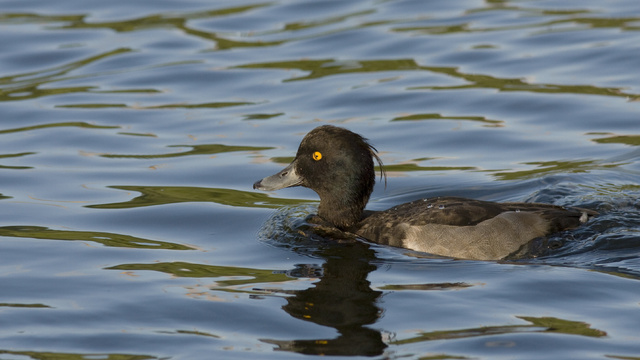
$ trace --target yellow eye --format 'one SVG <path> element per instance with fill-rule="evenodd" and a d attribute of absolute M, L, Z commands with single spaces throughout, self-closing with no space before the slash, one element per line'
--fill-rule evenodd
<path fill-rule="evenodd" d="M 317 152 L 314 152 L 312 156 L 315 161 L 318 161 L 322 159 L 322 154 L 320 152 L 316 151 Z"/>

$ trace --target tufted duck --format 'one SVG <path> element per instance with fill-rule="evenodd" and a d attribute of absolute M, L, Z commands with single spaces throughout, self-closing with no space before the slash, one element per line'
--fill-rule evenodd
<path fill-rule="evenodd" d="M 375 182 L 374 158 L 380 165 L 382 175 L 386 176 L 376 150 L 361 136 L 346 129 L 325 124 L 314 129 L 303 138 L 293 162 L 280 172 L 258 181 L 253 185 L 254 189 L 269 191 L 296 186 L 303 186 L 313 190 L 321 197 L 317 215 L 311 221 L 315 223 L 335 228 L 373 242 L 449 257 L 482 260 L 498 260 L 516 252 L 524 245 L 537 238 L 579 226 L 598 213 L 589 210 L 536 203 L 499 203 L 453 197 L 441 197 L 434 199 L 422 199 L 400 205 L 384 211 L 364 211 Z"/>

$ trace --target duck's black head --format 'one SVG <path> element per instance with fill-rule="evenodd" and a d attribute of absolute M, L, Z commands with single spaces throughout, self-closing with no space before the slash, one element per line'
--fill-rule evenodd
<path fill-rule="evenodd" d="M 363 210 L 374 187 L 375 179 L 374 158 L 382 165 L 375 149 L 361 136 L 346 129 L 329 125 L 325 125 L 316 128 L 310 132 L 303 138 L 293 162 L 280 172 L 256 182 L 252 188 L 261 190 L 272 191 L 287 187 L 303 186 L 313 190 L 320 196 L 320 204 L 318 208 L 318 215 L 332 225 L 341 229 L 347 229 L 355 224 L 361 219 Z"/>

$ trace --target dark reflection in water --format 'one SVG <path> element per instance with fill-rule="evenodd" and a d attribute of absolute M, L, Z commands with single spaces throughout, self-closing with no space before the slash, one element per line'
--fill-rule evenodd
<path fill-rule="evenodd" d="M 241 292 L 260 298 L 265 292 L 288 294 L 283 310 L 292 317 L 319 325 L 336 329 L 340 335 L 333 339 L 280 340 L 276 339 L 260 339 L 266 343 L 277 345 L 277 350 L 318 355 L 357 355 L 372 356 L 381 354 L 387 345 L 383 342 L 381 332 L 367 326 L 376 323 L 382 311 L 376 304 L 382 292 L 371 289 L 367 276 L 378 267 L 372 264 L 375 254 L 368 244 L 353 241 L 346 243 L 322 243 L 326 246 L 305 250 L 314 252 L 314 256 L 323 258 L 326 262 L 320 267 L 313 265 L 298 265 L 294 270 L 284 271 L 199 264 L 183 262 L 137 263 L 116 265 L 106 269 L 126 271 L 157 271 L 180 277 L 207 278 L 218 278 L 210 290 L 237 293 Z M 313 287 L 302 290 L 268 290 L 257 288 L 250 290 L 243 287 L 248 284 L 259 284 L 270 285 L 287 282 L 294 278 L 316 278 L 321 278 Z"/>
<path fill-rule="evenodd" d="M 382 292 L 371 289 L 367 276 L 377 268 L 371 263 L 376 254 L 365 243 L 355 242 L 327 247 L 316 254 L 326 260 L 322 267 L 322 276 L 315 286 L 307 289 L 293 292 L 294 296 L 287 298 L 287 303 L 283 308 L 288 314 L 295 318 L 334 328 L 341 334 L 335 339 L 286 340 L 262 339 L 264 342 L 277 345 L 278 350 L 317 355 L 360 355 L 373 356 L 381 354 L 386 347 L 380 331 L 367 327 L 376 322 L 382 310 L 375 305 Z"/>

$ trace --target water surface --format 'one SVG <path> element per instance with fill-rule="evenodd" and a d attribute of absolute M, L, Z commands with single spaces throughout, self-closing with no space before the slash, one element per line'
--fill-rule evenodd
<path fill-rule="evenodd" d="M 640 5 L 634 0 L 606 1 L 215 1 L 113 2 L 109 1 L 4 1 L 0 5 L 0 207 L 0 359 L 296 359 L 324 355 L 403 359 L 485 358 L 640 359 L 640 72 Z M 388 186 L 377 185 L 368 208 L 383 209 L 413 199 L 450 195 L 497 201 L 543 202 L 594 209 L 602 215 L 584 227 L 551 237 L 552 249 L 543 248 L 528 258 L 502 262 L 461 261 L 365 243 L 338 244 L 302 235 L 294 229 L 317 206 L 317 195 L 302 187 L 264 194 L 250 189 L 253 182 L 284 167 L 291 160 L 303 135 L 322 123 L 343 126 L 366 136 L 376 146 L 389 174 Z"/>

